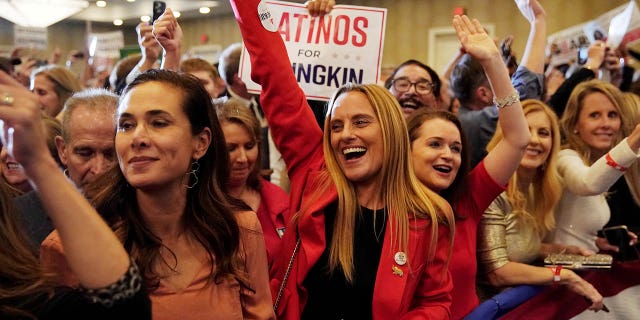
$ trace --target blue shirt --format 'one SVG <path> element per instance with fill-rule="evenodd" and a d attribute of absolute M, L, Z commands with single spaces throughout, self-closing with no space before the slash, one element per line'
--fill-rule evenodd
<path fill-rule="evenodd" d="M 486 146 L 495 133 L 498 117 L 498 109 L 495 105 L 491 105 L 479 110 L 473 110 L 463 105 L 460 107 L 459 116 L 463 130 L 470 145 L 470 159 L 472 169 L 487 155 Z M 524 66 L 520 65 L 512 77 L 512 83 L 514 87 L 518 92 L 521 100 L 530 99 L 541 99 L 543 88 L 543 75 L 539 73 L 534 73 Z"/>

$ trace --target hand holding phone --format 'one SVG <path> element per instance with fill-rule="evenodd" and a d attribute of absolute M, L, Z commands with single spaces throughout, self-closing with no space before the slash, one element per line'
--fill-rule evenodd
<path fill-rule="evenodd" d="M 610 244 L 618 247 L 619 250 L 616 254 L 616 258 L 623 261 L 636 260 L 640 258 L 640 255 L 638 251 L 636 246 L 631 244 L 632 238 L 628 230 L 627 226 L 623 225 L 619 225 L 602 229 L 602 233 L 609 243 Z"/>

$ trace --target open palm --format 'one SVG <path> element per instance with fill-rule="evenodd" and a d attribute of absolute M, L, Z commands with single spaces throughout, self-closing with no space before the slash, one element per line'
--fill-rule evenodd
<path fill-rule="evenodd" d="M 489 59 L 494 55 L 499 55 L 499 51 L 491 37 L 486 32 L 477 19 L 470 20 L 467 16 L 463 15 L 464 16 L 455 16 L 453 20 L 453 25 L 456 31 L 458 38 L 466 52 L 476 59 L 481 60 Z"/>

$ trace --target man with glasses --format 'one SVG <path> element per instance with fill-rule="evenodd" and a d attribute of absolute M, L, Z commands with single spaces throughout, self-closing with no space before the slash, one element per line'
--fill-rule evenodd
<path fill-rule="evenodd" d="M 437 73 L 432 69 L 426 65 L 416 60 L 407 60 L 398 66 L 389 77 L 385 83 L 385 87 L 395 96 L 401 106 L 406 117 L 408 117 L 414 110 L 424 107 L 432 109 L 437 109 L 441 98 L 440 91 L 442 83 Z"/>

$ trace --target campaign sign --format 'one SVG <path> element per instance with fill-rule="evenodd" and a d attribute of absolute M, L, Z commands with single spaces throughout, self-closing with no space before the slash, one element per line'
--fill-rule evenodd
<path fill-rule="evenodd" d="M 35 49 L 46 50 L 48 45 L 47 28 L 37 27 L 28 27 L 20 26 L 16 24 L 14 27 L 14 46 L 17 47 L 31 48 Z"/>
<path fill-rule="evenodd" d="M 628 3 L 617 7 L 603 14 L 595 19 L 562 30 L 548 36 L 547 41 L 550 43 L 551 65 L 557 65 L 565 63 L 571 63 L 576 60 L 578 48 L 588 47 L 593 41 L 598 40 L 605 41 L 608 47 L 613 48 L 623 47 L 637 42 L 640 38 L 640 12 L 634 0 Z"/>
<path fill-rule="evenodd" d="M 381 65 L 386 18 L 386 9 L 345 5 L 336 5 L 330 13 L 320 17 L 311 17 L 303 4 L 277 1 L 262 1 L 267 6 L 261 9 L 272 16 L 270 24 L 274 31 L 280 33 L 286 46 L 294 75 L 307 98 L 317 100 L 328 100 L 337 88 L 346 83 L 377 83 Z M 244 48 L 238 73 L 251 93 L 260 93 L 261 87 L 250 79 L 251 67 L 248 52 Z"/>
<path fill-rule="evenodd" d="M 88 39 L 89 55 L 92 57 L 109 58 L 120 59 L 120 49 L 124 47 L 124 37 L 122 31 L 113 31 L 115 32 L 97 33 L 93 33 L 89 34 Z"/>

